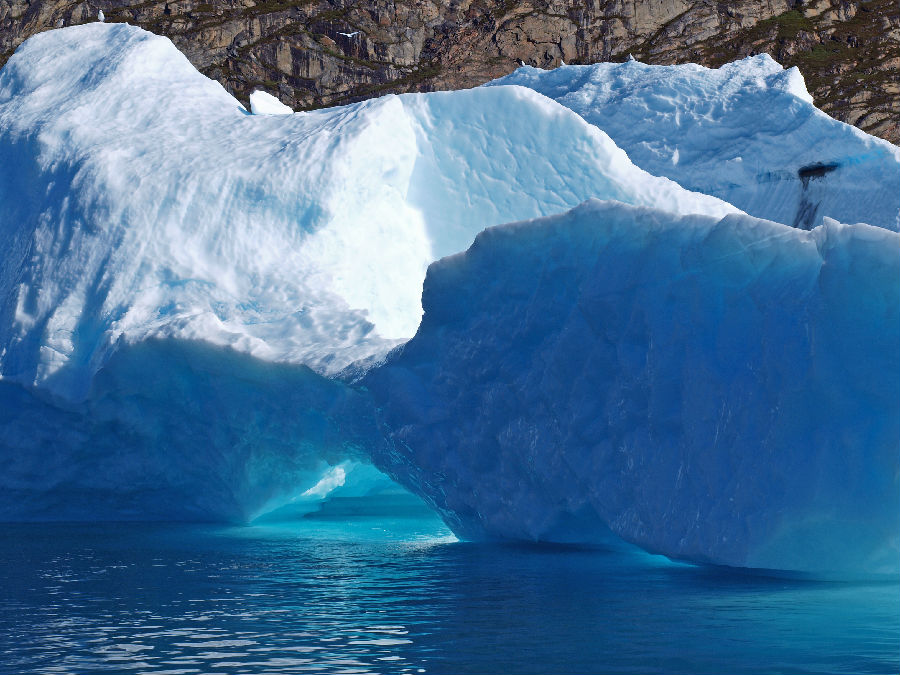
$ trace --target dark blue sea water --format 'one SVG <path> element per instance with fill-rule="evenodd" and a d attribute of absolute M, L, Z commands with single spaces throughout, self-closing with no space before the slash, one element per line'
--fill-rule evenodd
<path fill-rule="evenodd" d="M 829 582 L 753 576 L 726 570 L 677 564 L 624 547 L 600 549 L 461 544 L 433 517 L 348 517 L 344 519 L 302 519 L 294 523 L 249 527 L 170 524 L 0 524 L 0 673 L 509 673 L 900 673 L 900 585 L 895 582 Z"/>

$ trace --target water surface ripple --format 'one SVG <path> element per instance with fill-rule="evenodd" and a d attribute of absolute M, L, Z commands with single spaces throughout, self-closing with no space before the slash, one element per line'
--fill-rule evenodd
<path fill-rule="evenodd" d="M 459 544 L 437 520 L 353 518 L 345 522 L 313 521 L 242 528 L 176 524 L 1 524 L 0 534 L 0 673 L 490 673 L 847 673 L 900 673 L 900 584 L 893 582 L 827 582 L 744 575 L 726 570 L 678 564 L 623 547 L 606 549 Z"/>

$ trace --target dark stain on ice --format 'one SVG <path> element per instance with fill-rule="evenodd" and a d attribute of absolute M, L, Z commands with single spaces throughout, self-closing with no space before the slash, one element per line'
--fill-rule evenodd
<path fill-rule="evenodd" d="M 805 230 L 810 230 L 815 224 L 820 202 L 811 195 L 810 181 L 821 179 L 838 168 L 839 164 L 831 163 L 815 163 L 798 169 L 797 174 L 802 184 L 800 201 L 793 225 L 794 227 Z"/>
<path fill-rule="evenodd" d="M 829 173 L 834 171 L 838 168 L 838 164 L 832 163 L 829 164 L 818 163 L 806 166 L 798 168 L 798 176 L 801 180 L 805 189 L 811 179 L 821 178 Z"/>

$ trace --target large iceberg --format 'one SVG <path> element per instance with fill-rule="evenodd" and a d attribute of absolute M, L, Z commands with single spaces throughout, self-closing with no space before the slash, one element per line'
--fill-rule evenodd
<path fill-rule="evenodd" d="M 563 67 L 548 71 L 525 66 L 489 86 L 515 84 L 530 87 L 564 104 L 609 134 L 637 165 L 654 174 L 669 177 L 688 189 L 718 196 L 753 215 L 806 229 L 822 223 L 824 216 L 848 223 L 862 222 L 894 230 L 900 228 L 900 148 L 832 118 L 814 106 L 798 68 L 784 69 L 765 53 L 712 69 L 693 64 L 654 66 L 634 61 Z"/>
<path fill-rule="evenodd" d="M 387 97 L 340 108 L 293 114 L 257 93 L 250 114 L 219 85 L 199 74 L 168 40 L 129 26 L 98 23 L 39 34 L 19 47 L 0 77 L 0 519 L 184 518 L 246 520 L 270 511 L 296 515 L 337 488 L 357 495 L 384 481 L 370 461 L 428 500 L 461 536 L 591 541 L 610 530 L 647 548 L 675 557 L 757 567 L 898 571 L 899 235 L 880 228 L 827 221 L 809 233 L 748 216 L 735 206 L 639 169 L 603 131 L 554 99 L 521 85 Z M 834 188 L 854 217 L 884 226 L 896 209 L 889 147 L 826 123 L 792 90 L 788 71 L 785 87 L 760 86 L 775 107 L 788 95 L 802 124 L 770 143 L 832 135 L 838 151 L 867 146 L 877 155 L 857 185 L 847 163 L 797 181 Z M 705 132 L 726 168 L 735 117 L 706 125 L 699 116 L 694 151 Z M 789 215 L 786 187 L 775 181 L 769 207 Z M 760 209 L 767 200 L 754 182 L 742 207 Z M 714 171 L 685 149 L 678 166 Z M 815 215 L 848 213 L 821 201 Z M 656 136 L 671 137 L 663 118 Z M 745 140 L 749 158 L 760 141 Z"/>
<path fill-rule="evenodd" d="M 360 396 L 332 378 L 342 371 L 360 373 L 417 330 L 422 282 L 429 262 L 466 248 L 484 226 L 554 213 L 596 196 L 686 213 L 733 214 L 737 208 L 637 169 L 607 136 L 564 107 L 526 88 L 513 87 L 383 98 L 341 108 L 299 114 L 251 115 L 218 84 L 199 74 L 169 40 L 128 25 L 98 23 L 42 33 L 22 44 L 0 73 L 0 371 L 4 409 L 0 422 L 0 517 L 168 517 L 245 518 L 308 491 L 337 463 L 359 460 L 362 447 L 380 442 Z"/>
<path fill-rule="evenodd" d="M 899 572 L 900 562 L 900 235 L 883 229 L 830 221 L 809 232 L 740 214 L 725 217 L 679 216 L 657 210 L 593 200 L 562 216 L 486 229 L 466 252 L 431 265 L 423 294 L 425 314 L 417 335 L 367 378 L 392 442 L 379 448 L 375 463 L 433 504 L 460 537 L 559 541 L 601 541 L 607 528 L 647 549 L 678 558 L 738 566 L 816 571 Z"/>

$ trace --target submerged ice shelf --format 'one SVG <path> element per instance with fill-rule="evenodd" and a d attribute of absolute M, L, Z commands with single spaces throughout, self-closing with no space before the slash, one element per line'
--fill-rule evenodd
<path fill-rule="evenodd" d="M 278 507 L 302 509 L 346 480 L 348 495 L 383 480 L 365 464 L 371 460 L 430 502 L 461 536 L 587 541 L 606 528 L 650 549 L 678 557 L 738 565 L 823 569 L 809 551 L 832 557 L 832 567 L 882 570 L 897 549 L 896 505 L 900 390 L 890 378 L 897 359 L 897 234 L 875 228 L 828 223 L 810 233 L 747 216 L 735 206 L 638 169 L 586 111 L 518 85 L 387 97 L 340 108 L 294 114 L 260 92 L 252 97 L 250 114 L 220 86 L 199 74 L 169 41 L 125 24 L 93 24 L 40 34 L 21 45 L 0 76 L 0 417 L 0 519 L 184 518 L 244 521 Z M 883 158 L 867 192 L 838 175 L 838 194 L 861 196 L 876 222 L 891 211 L 892 164 Z M 848 136 L 799 104 L 780 133 L 782 146 L 801 145 L 811 128 L 845 148 Z M 713 170 L 685 151 L 678 180 Z M 770 83 L 777 75 L 768 61 L 736 65 Z M 696 114 L 696 100 L 672 96 L 686 117 Z M 836 559 L 837 540 L 853 532 L 854 542 Z M 700 129 L 734 129 L 727 116 Z M 752 211 L 765 202 L 758 192 L 741 207 Z M 768 86 L 770 97 L 780 106 L 785 87 Z M 664 140 L 672 132 L 663 119 L 656 133 Z"/>

